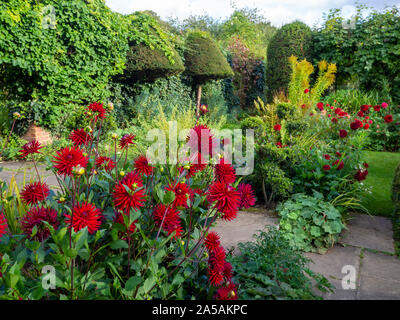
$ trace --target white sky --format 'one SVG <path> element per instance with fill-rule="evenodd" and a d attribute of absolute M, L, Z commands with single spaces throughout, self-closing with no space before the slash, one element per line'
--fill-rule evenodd
<path fill-rule="evenodd" d="M 131 13 L 135 11 L 146 10 L 151 10 L 157 13 L 162 18 L 173 17 L 177 17 L 181 20 L 191 15 L 208 14 L 215 18 L 227 18 L 233 11 L 231 2 L 235 3 L 236 7 L 240 8 L 244 7 L 257 8 L 270 20 L 273 25 L 279 26 L 297 19 L 303 21 L 311 26 L 320 21 L 324 12 L 328 12 L 330 8 L 343 8 L 348 18 L 353 14 L 356 3 L 354 0 L 105 0 L 106 4 L 114 11 L 125 14 Z M 363 0 L 361 3 L 380 9 L 389 6 L 395 5 L 400 6 L 400 0 Z"/>

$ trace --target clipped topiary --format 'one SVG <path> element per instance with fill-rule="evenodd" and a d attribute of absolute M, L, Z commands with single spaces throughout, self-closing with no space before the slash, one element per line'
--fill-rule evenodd
<path fill-rule="evenodd" d="M 200 31 L 193 31 L 188 34 L 185 45 L 185 51 L 184 53 L 186 72 L 193 78 L 194 82 L 198 89 L 197 106 L 200 107 L 201 93 L 201 86 L 207 82 L 213 80 L 225 79 L 226 78 L 233 77 L 234 74 L 224 55 L 221 51 L 217 44 L 208 33 Z"/>
<path fill-rule="evenodd" d="M 399 164 L 395 172 L 394 180 L 393 181 L 392 194 L 392 198 L 395 208 L 395 214 L 400 216 L 400 164 Z"/>
<path fill-rule="evenodd" d="M 293 55 L 297 57 L 301 60 L 304 59 L 311 60 L 311 53 L 312 31 L 307 25 L 299 21 L 298 21 L 285 25 L 275 33 L 270 42 L 267 49 L 267 60 L 266 77 L 268 93 L 268 99 L 272 100 L 274 94 L 281 90 L 287 91 L 287 87 L 290 79 L 291 70 L 288 58 Z"/>
<path fill-rule="evenodd" d="M 156 18 L 146 13 L 138 12 L 128 17 L 131 21 L 130 27 L 131 33 L 129 44 L 130 48 L 127 54 L 127 59 L 125 71 L 122 78 L 127 82 L 148 82 L 153 81 L 159 78 L 163 78 L 179 74 L 185 70 L 182 60 L 169 39 L 167 34 L 160 26 Z"/>

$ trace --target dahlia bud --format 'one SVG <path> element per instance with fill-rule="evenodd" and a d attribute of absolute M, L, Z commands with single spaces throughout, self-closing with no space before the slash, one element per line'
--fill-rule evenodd
<path fill-rule="evenodd" d="M 110 103 L 109 101 L 108 106 L 109 111 L 113 111 L 114 109 L 114 105 L 111 101 Z"/>
<path fill-rule="evenodd" d="M 67 200 L 63 197 L 60 197 L 59 200 L 60 203 L 63 203 Z"/>
<path fill-rule="evenodd" d="M 185 171 L 186 170 L 189 170 L 191 166 L 188 164 L 184 166 Z"/>
<path fill-rule="evenodd" d="M 118 134 L 114 133 L 112 133 L 112 139 L 117 139 L 118 138 Z"/>
<path fill-rule="evenodd" d="M 235 292 L 233 290 L 229 292 L 229 297 L 233 297 L 232 298 L 236 296 Z"/>
<path fill-rule="evenodd" d="M 185 241 L 182 240 L 181 243 L 183 246 L 185 243 Z"/>
<path fill-rule="evenodd" d="M 124 171 L 120 171 L 120 173 L 119 173 L 121 177 L 125 176 L 125 172 Z"/>
<path fill-rule="evenodd" d="M 74 167 L 74 172 L 75 174 L 80 176 L 84 174 L 85 173 L 85 169 L 82 167 L 76 167 L 75 169 Z"/>
<path fill-rule="evenodd" d="M 162 166 L 160 169 L 161 174 L 162 173 L 164 172 L 164 168 Z"/>

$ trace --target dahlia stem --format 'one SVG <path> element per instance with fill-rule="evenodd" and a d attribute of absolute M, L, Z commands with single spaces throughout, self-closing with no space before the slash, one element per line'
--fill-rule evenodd
<path fill-rule="evenodd" d="M 0 158 L 2 157 L 3 153 L 5 150 L 7 146 L 12 133 L 13 132 L 16 121 L 16 119 L 14 119 L 12 125 L 11 129 L 4 145 L 0 154 Z"/>

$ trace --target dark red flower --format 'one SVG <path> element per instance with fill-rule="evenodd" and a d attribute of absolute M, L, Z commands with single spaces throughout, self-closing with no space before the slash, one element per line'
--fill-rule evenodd
<path fill-rule="evenodd" d="M 115 187 L 113 194 L 112 193 L 115 207 L 123 212 L 128 215 L 131 209 L 138 209 L 144 205 L 145 199 L 145 192 L 142 181 L 141 177 L 135 172 L 131 172 L 124 177 Z"/>
<path fill-rule="evenodd" d="M 350 127 L 352 130 L 356 130 L 360 128 L 362 128 L 363 124 L 362 123 L 359 119 L 355 119 L 350 125 Z"/>
<path fill-rule="evenodd" d="M 239 208 L 248 208 L 254 206 L 255 202 L 256 198 L 255 200 L 254 192 L 250 184 L 240 183 L 237 190 L 239 192 L 240 196 L 240 201 Z"/>
<path fill-rule="evenodd" d="M 368 105 L 363 105 L 360 107 L 360 111 L 363 112 L 367 112 L 369 110 L 370 106 Z"/>
<path fill-rule="evenodd" d="M 33 238 L 39 241 L 43 241 L 49 237 L 50 233 L 48 227 L 42 222 L 45 221 L 51 225 L 54 229 L 58 228 L 59 223 L 57 219 L 57 213 L 54 209 L 42 207 L 33 207 L 24 216 L 21 221 L 21 226 L 23 233 L 29 237 L 31 236 L 33 229 L 36 225 L 37 231 Z"/>
<path fill-rule="evenodd" d="M 216 269 L 210 269 L 209 267 L 208 271 L 209 281 L 214 287 L 218 287 L 219 286 L 223 283 L 224 279 L 224 277 L 222 271 L 214 270 Z"/>
<path fill-rule="evenodd" d="M 168 208 L 164 205 L 160 203 L 155 208 L 153 212 L 153 217 L 156 227 L 160 227 L 162 223 L 162 229 L 168 233 L 168 235 L 176 231 L 174 238 L 180 238 L 182 235 L 183 230 L 182 230 L 180 217 L 178 212 L 175 208 L 171 207 Z"/>
<path fill-rule="evenodd" d="M 281 129 L 281 125 L 280 124 L 276 124 L 275 126 L 274 124 L 274 130 L 276 131 L 280 131 Z"/>
<path fill-rule="evenodd" d="M 369 164 L 365 162 L 364 161 L 363 165 L 366 169 L 369 168 Z"/>
<path fill-rule="evenodd" d="M 342 129 L 340 131 L 339 129 L 339 134 L 340 138 L 344 138 L 347 137 L 348 134 L 346 130 Z"/>
<path fill-rule="evenodd" d="M 107 172 L 111 172 L 111 170 L 115 168 L 115 163 L 112 159 L 108 157 L 101 156 L 96 159 L 96 167 L 99 168 L 106 170 Z"/>
<path fill-rule="evenodd" d="M 321 111 L 325 110 L 324 109 L 324 104 L 321 102 L 320 101 L 317 105 L 317 108 Z"/>
<path fill-rule="evenodd" d="M 119 147 L 122 149 L 128 148 L 129 146 L 134 144 L 135 135 L 131 134 L 126 134 L 120 139 L 119 143 Z"/>
<path fill-rule="evenodd" d="M 92 136 L 89 134 L 83 129 L 77 129 L 79 130 L 75 130 L 70 134 L 69 138 L 73 143 L 75 147 L 78 147 L 82 145 L 88 145 L 91 140 L 92 140 Z"/>
<path fill-rule="evenodd" d="M 33 141 L 27 143 L 24 145 L 23 145 L 21 150 L 19 150 L 20 156 L 22 158 L 24 158 L 31 154 L 38 154 L 42 153 L 38 151 L 42 148 L 43 148 L 39 142 L 35 140 L 31 140 Z"/>
<path fill-rule="evenodd" d="M 281 142 L 277 142 L 276 145 L 278 148 L 282 148 L 283 147 Z"/>
<path fill-rule="evenodd" d="M 341 108 L 337 108 L 334 110 L 335 114 L 340 115 L 338 114 L 342 112 L 342 109 Z"/>
<path fill-rule="evenodd" d="M 53 156 L 55 160 L 53 160 L 54 166 L 58 171 L 59 174 L 64 175 L 72 175 L 72 171 L 74 167 L 81 167 L 86 168 L 88 161 L 88 157 L 84 155 L 82 150 L 76 147 L 67 147 L 63 149 L 56 152 L 58 154 L 55 156 Z"/>
<path fill-rule="evenodd" d="M 381 105 L 383 109 L 384 107 L 384 109 L 388 107 L 388 104 L 385 102 L 384 101 Z"/>
<path fill-rule="evenodd" d="M 212 157 L 217 144 L 216 140 L 208 127 L 204 125 L 198 125 L 191 129 L 187 138 L 188 146 L 192 149 L 192 153 L 200 153 L 203 155 L 208 155 Z"/>
<path fill-rule="evenodd" d="M 232 266 L 229 262 L 225 262 L 223 272 L 224 277 L 225 281 L 231 281 L 233 274 Z"/>
<path fill-rule="evenodd" d="M 209 269 L 210 269 L 221 272 L 221 273 L 224 271 L 226 255 L 225 249 L 221 246 L 214 248 L 214 249 L 209 255 L 209 261 L 208 259 Z"/>
<path fill-rule="evenodd" d="M 234 188 L 216 180 L 210 187 L 208 191 L 207 200 L 211 203 L 216 202 L 215 207 L 219 212 L 223 213 L 222 219 L 230 221 L 236 218 L 237 213 L 240 202 L 240 195 Z"/>
<path fill-rule="evenodd" d="M 145 156 L 141 155 L 134 161 L 135 172 L 139 173 L 141 175 L 145 175 L 149 176 L 153 174 L 153 171 L 154 167 L 150 166 L 148 160 Z"/>
<path fill-rule="evenodd" d="M 379 110 L 380 112 L 381 106 L 380 105 L 376 105 L 372 108 L 374 108 L 374 110 L 378 112 Z"/>
<path fill-rule="evenodd" d="M 49 188 L 46 183 L 36 182 L 29 184 L 25 185 L 25 186 L 21 193 L 21 197 L 24 203 L 32 205 L 36 204 L 39 202 L 43 201 L 49 196 L 50 192 Z"/>
<path fill-rule="evenodd" d="M 187 208 L 187 200 L 190 194 L 190 190 L 188 186 L 184 183 L 178 183 L 175 187 L 174 185 L 176 184 L 169 184 L 166 188 L 167 191 L 171 191 L 175 193 L 175 198 L 173 202 L 173 206 L 176 208 L 179 207 L 183 207 Z"/>
<path fill-rule="evenodd" d="M 220 159 L 219 163 L 215 165 L 215 172 L 216 180 L 227 184 L 231 184 L 235 182 L 236 178 L 235 170 L 231 164 L 225 163 L 225 162 L 224 158 Z"/>
<path fill-rule="evenodd" d="M 329 165 L 324 165 L 323 168 L 324 171 L 328 171 L 331 170 L 331 166 Z"/>
<path fill-rule="evenodd" d="M 368 174 L 368 170 L 363 170 L 359 169 L 355 175 L 354 178 L 360 182 L 366 179 L 366 178 Z"/>
<path fill-rule="evenodd" d="M 389 114 L 384 117 L 384 121 L 387 123 L 391 123 L 393 120 L 393 119 L 392 115 Z"/>
<path fill-rule="evenodd" d="M 195 153 L 195 155 L 193 156 L 191 156 L 192 162 L 193 161 L 190 165 L 190 167 L 188 171 L 187 178 L 190 178 L 195 176 L 197 172 L 199 172 L 203 170 L 207 167 L 207 165 L 201 154 L 202 153 Z"/>
<path fill-rule="evenodd" d="M 305 89 L 304 92 L 305 94 L 309 93 L 309 89 Z"/>
<path fill-rule="evenodd" d="M 226 286 L 224 286 L 218 289 L 216 294 L 215 297 L 216 300 L 237 300 L 238 298 L 237 289 L 234 283 L 230 283 Z"/>
<path fill-rule="evenodd" d="M 327 154 L 326 153 L 323 157 L 325 158 L 323 159 L 330 160 L 331 158 L 331 156 Z"/>
<path fill-rule="evenodd" d="M 200 111 L 202 115 L 206 114 L 208 111 L 208 106 L 206 105 L 201 105 L 200 107 Z"/>
<path fill-rule="evenodd" d="M 96 121 L 100 118 L 101 119 L 105 119 L 106 115 L 106 111 L 103 106 L 103 104 L 96 102 L 93 103 L 87 107 L 88 111 L 92 113 L 94 116 L 95 121 Z"/>
<path fill-rule="evenodd" d="M 367 130 L 371 127 L 370 126 L 368 123 L 364 125 L 364 129 Z"/>
<path fill-rule="evenodd" d="M 336 156 L 339 157 L 343 156 L 342 155 L 340 152 L 336 152 Z"/>
<path fill-rule="evenodd" d="M 201 196 L 204 196 L 205 193 L 204 192 L 202 189 L 194 188 L 196 189 L 190 189 L 190 201 L 193 202 L 195 198 L 196 193 L 197 194 Z"/>
<path fill-rule="evenodd" d="M 220 238 L 218 234 L 214 232 L 210 232 L 207 236 L 205 240 L 205 246 L 208 252 L 210 253 L 220 246 Z"/>
<path fill-rule="evenodd" d="M 356 114 L 361 118 L 362 118 L 366 115 L 361 111 L 360 111 Z"/>
<path fill-rule="evenodd" d="M 333 118 L 331 119 L 332 123 L 337 123 L 338 121 L 338 119 L 337 118 Z"/>
<path fill-rule="evenodd" d="M 338 159 L 339 160 L 334 161 L 332 165 L 334 166 L 338 166 L 337 167 L 336 169 L 340 171 L 341 170 L 342 170 L 344 166 L 344 162 Z"/>
<path fill-rule="evenodd" d="M 71 223 L 74 231 L 76 232 L 87 227 L 90 234 L 95 233 L 99 228 L 101 224 L 101 220 L 102 216 L 101 211 L 92 204 L 91 203 L 83 202 L 84 203 L 76 205 L 73 209 L 72 215 L 67 215 L 65 220 L 71 227 Z"/>
<path fill-rule="evenodd" d="M 8 227 L 7 221 L 4 215 L 4 213 L 0 211 L 0 239 L 7 233 Z"/>

